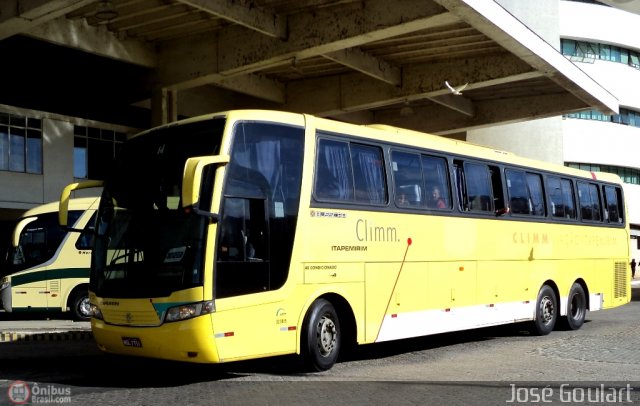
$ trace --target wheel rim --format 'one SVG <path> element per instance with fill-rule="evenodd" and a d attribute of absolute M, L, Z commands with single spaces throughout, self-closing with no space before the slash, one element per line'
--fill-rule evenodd
<path fill-rule="evenodd" d="M 553 301 L 550 297 L 546 296 L 541 300 L 540 306 L 541 316 L 542 321 L 545 325 L 551 323 L 554 318 L 555 310 Z"/>
<path fill-rule="evenodd" d="M 319 321 L 317 327 L 317 338 L 318 348 L 321 355 L 325 357 L 329 355 L 335 349 L 337 340 L 337 332 L 335 323 L 329 317 L 323 316 Z"/>
<path fill-rule="evenodd" d="M 83 316 L 84 317 L 90 317 L 91 313 L 90 308 L 90 301 L 88 297 L 84 297 L 78 304 L 78 308 L 79 314 Z"/>

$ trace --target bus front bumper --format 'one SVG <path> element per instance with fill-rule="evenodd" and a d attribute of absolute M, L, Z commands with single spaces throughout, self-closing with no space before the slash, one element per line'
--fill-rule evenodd
<path fill-rule="evenodd" d="M 93 336 L 99 348 L 103 351 L 116 354 L 198 363 L 220 363 L 213 333 L 210 315 L 203 315 L 195 318 L 151 327 L 143 327 L 121 326 L 108 324 L 101 320 L 93 318 L 91 322 Z"/>

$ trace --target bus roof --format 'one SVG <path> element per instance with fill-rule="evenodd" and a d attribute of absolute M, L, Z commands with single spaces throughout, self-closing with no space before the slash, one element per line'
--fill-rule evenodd
<path fill-rule="evenodd" d="M 76 198 L 70 199 L 69 204 L 69 210 L 86 210 L 92 207 L 92 206 L 96 207 L 99 201 L 99 197 L 83 197 L 81 198 Z M 40 214 L 47 213 L 58 212 L 59 208 L 59 201 L 54 201 L 52 202 L 43 204 L 30 209 L 25 212 L 21 217 L 26 217 L 35 216 Z"/>
<path fill-rule="evenodd" d="M 623 183 L 618 175 L 604 172 L 591 172 L 544 161 L 523 157 L 510 152 L 496 149 L 490 147 L 423 132 L 387 125 L 380 124 L 358 125 L 305 114 L 272 110 L 251 109 L 223 111 L 185 119 L 163 125 L 162 127 L 171 127 L 221 117 L 231 118 L 233 120 L 245 118 L 251 120 L 279 121 L 302 126 L 312 126 L 357 137 L 363 137 L 380 141 L 446 152 L 463 156 L 475 157 L 508 164 L 518 165 L 590 179 L 595 179 L 615 183 Z M 154 129 L 149 129 L 135 135 L 141 135 Z"/>

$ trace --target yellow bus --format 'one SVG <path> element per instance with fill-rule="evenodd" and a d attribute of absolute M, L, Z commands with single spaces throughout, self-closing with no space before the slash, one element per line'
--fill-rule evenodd
<path fill-rule="evenodd" d="M 10 247 L 5 260 L 0 291 L 1 306 L 7 312 L 69 312 L 74 320 L 88 321 L 90 317 L 90 309 L 88 293 L 90 260 L 91 252 L 92 222 L 95 218 L 99 197 L 74 199 L 70 202 L 68 214 L 69 223 L 78 229 L 74 231 L 60 228 L 58 218 L 59 202 L 48 203 L 26 211 L 17 221 L 12 234 Z"/>
<path fill-rule="evenodd" d="M 518 322 L 528 322 L 534 334 L 550 334 L 558 320 L 573 330 L 581 327 L 588 312 L 618 306 L 630 301 L 629 231 L 620 179 L 614 175 L 588 172 L 526 159 L 507 153 L 427 134 L 383 126 L 360 126 L 294 113 L 254 110 L 237 110 L 193 118 L 149 130 L 129 139 L 104 185 L 98 212 L 90 281 L 93 336 L 104 352 L 203 363 L 218 363 L 287 354 L 299 354 L 311 370 L 328 370 L 337 360 L 342 347 Z M 73 191 L 92 185 L 69 184 L 61 194 L 60 222 L 66 225 L 66 206 Z"/>

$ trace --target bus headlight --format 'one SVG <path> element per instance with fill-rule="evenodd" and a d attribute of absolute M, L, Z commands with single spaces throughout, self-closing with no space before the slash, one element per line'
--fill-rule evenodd
<path fill-rule="evenodd" d="M 189 304 L 182 305 L 174 307 L 168 309 L 165 316 L 165 322 L 171 322 L 189 319 L 195 317 L 206 314 L 213 313 L 215 309 L 213 301 L 207 301 L 205 302 L 201 302 Z"/>
<path fill-rule="evenodd" d="M 91 316 L 97 319 L 104 320 L 103 314 L 98 306 L 94 304 L 90 304 L 90 310 Z"/>

